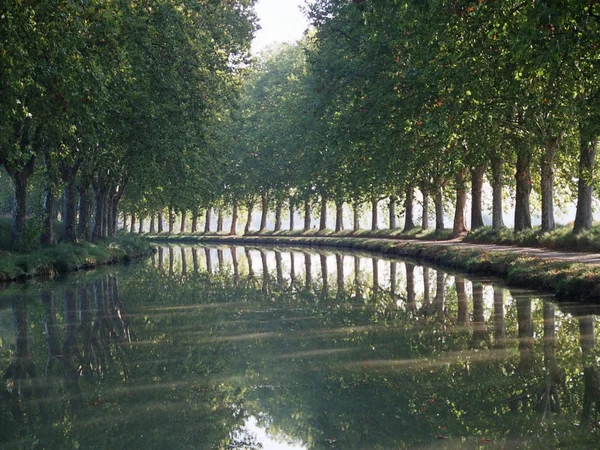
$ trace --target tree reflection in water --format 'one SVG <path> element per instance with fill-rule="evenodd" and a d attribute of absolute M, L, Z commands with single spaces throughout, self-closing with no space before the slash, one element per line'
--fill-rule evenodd
<path fill-rule="evenodd" d="M 220 248 L 169 247 L 145 263 L 99 274 L 79 274 L 66 284 L 10 290 L 4 293 L 13 325 L 14 342 L 0 346 L 4 377 L 0 410 L 0 443 L 2 447 L 99 448 L 259 448 L 260 443 L 245 425 L 253 418 L 260 429 L 308 449 L 377 449 L 419 447 L 475 448 L 489 442 L 509 448 L 598 447 L 599 370 L 596 337 L 598 324 L 593 310 L 558 306 L 525 292 L 514 296 L 502 286 L 396 260 L 382 263 L 371 255 L 332 253 L 321 251 Z"/>

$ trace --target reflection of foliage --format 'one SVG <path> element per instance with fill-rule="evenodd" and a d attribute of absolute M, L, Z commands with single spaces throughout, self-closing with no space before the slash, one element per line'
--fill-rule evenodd
<path fill-rule="evenodd" d="M 76 409 L 67 370 L 55 370 L 61 381 L 48 380 L 43 401 L 28 428 L 18 424 L 3 403 L 0 407 L 2 442 L 16 441 L 22 432 L 50 447 L 113 448 L 259 448 L 243 425 L 251 415 L 272 435 L 302 443 L 309 449 L 353 448 L 476 447 L 490 440 L 500 445 L 529 447 L 590 446 L 598 445 L 596 433 L 575 433 L 582 416 L 591 430 L 595 426 L 585 407 L 595 400 L 585 381 L 595 366 L 594 318 L 578 319 L 552 305 L 524 295 L 510 297 L 500 288 L 489 289 L 488 285 L 430 271 L 424 286 L 420 267 L 403 272 L 401 262 L 392 262 L 402 275 L 388 284 L 381 268 L 376 275 L 362 269 L 386 264 L 357 264 L 362 273 L 337 277 L 332 273 L 343 264 L 323 256 L 296 258 L 293 277 L 285 250 L 279 249 L 279 255 L 262 250 L 236 253 L 234 277 L 228 250 L 194 252 L 184 248 L 160 253 L 154 264 L 143 264 L 64 288 L 64 309 L 56 307 L 55 320 L 46 308 L 30 316 L 31 362 L 39 367 L 52 352 L 44 350 L 44 331 L 34 321 L 42 318 L 54 327 L 54 342 L 71 349 L 70 366 L 77 369 L 83 404 Z M 18 352 L 2 348 L 0 361 L 7 367 Z M 587 339 L 580 342 L 578 321 L 584 321 Z M 69 296 L 77 291 L 77 318 Z M 579 347 L 585 348 L 583 365 Z M 42 421 L 42 408 L 50 419 Z M 75 335 L 71 325 L 79 323 Z M 305 269 L 314 270 L 308 278 Z"/>

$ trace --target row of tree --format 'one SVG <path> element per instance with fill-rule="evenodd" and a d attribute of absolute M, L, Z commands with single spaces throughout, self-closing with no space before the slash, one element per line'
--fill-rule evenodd
<path fill-rule="evenodd" d="M 514 203 L 514 229 L 518 231 L 532 227 L 532 192 L 538 194 L 542 231 L 555 229 L 555 203 L 563 206 L 576 201 L 575 233 L 592 226 L 593 189 L 598 183 L 594 173 L 600 133 L 600 50 L 600 4 L 594 1 L 526 2 L 519 0 L 502 2 L 439 0 L 418 1 L 324 0 L 313 3 L 306 11 L 314 28 L 299 45 L 284 45 L 262 54 L 245 80 L 245 91 L 238 108 L 230 113 L 214 146 L 225 162 L 214 183 L 218 190 L 193 203 L 192 210 L 214 206 L 231 211 L 235 222 L 240 204 L 250 213 L 258 202 L 263 212 L 261 230 L 266 226 L 266 211 L 275 211 L 275 230 L 280 229 L 283 207 L 290 207 L 290 218 L 301 205 L 305 207 L 305 228 L 310 226 L 310 210 L 319 204 L 323 229 L 328 205 L 336 204 L 336 230 L 342 226 L 342 205 L 372 203 L 375 223 L 378 203 L 389 198 L 391 228 L 396 228 L 397 203 L 403 201 L 406 230 L 415 226 L 413 204 L 422 197 L 422 226 L 428 228 L 431 200 L 436 229 L 444 228 L 444 206 L 454 203 L 453 233 L 465 233 L 468 189 L 471 197 L 471 229 L 483 226 L 483 186 L 486 179 L 492 187 L 492 227 L 502 228 L 507 193 Z M 178 201 L 173 210 L 186 210 L 189 204 Z"/>
<path fill-rule="evenodd" d="M 26 206 L 32 178 L 43 187 L 42 211 L 37 211 L 43 220 L 42 243 L 51 244 L 55 241 L 54 225 L 57 217 L 57 199 L 63 198 L 61 239 L 67 241 L 112 235 L 116 230 L 118 206 L 126 189 L 133 200 L 152 199 L 155 209 L 175 199 L 184 183 L 189 191 L 207 190 L 202 184 L 210 171 L 220 164 L 209 151 L 208 144 L 216 124 L 237 95 L 241 71 L 247 64 L 249 46 L 255 27 L 254 0 L 234 0 L 222 2 L 156 0 L 67 2 L 51 1 L 6 1 L 0 7 L 0 164 L 13 183 L 14 193 L 12 236 L 16 243 L 28 235 L 27 217 L 33 212 Z"/>
<path fill-rule="evenodd" d="M 471 229 L 483 226 L 484 179 L 492 186 L 492 227 L 502 228 L 507 193 L 515 204 L 514 230 L 531 228 L 532 191 L 539 195 L 542 231 L 555 229 L 555 205 L 577 201 L 575 233 L 591 227 L 596 158 L 600 133 L 600 99 L 599 80 L 600 4 L 594 1 L 523 1 L 392 0 L 372 1 L 320 0 L 306 8 L 313 29 L 301 43 L 273 48 L 255 60 L 243 80 L 242 96 L 237 102 L 255 20 L 252 0 L 225 2 L 87 2 L 83 4 L 9 2 L 2 6 L 1 48 L 0 162 L 13 181 L 15 191 L 13 237 L 17 242 L 26 232 L 26 198 L 31 178 L 37 180 L 40 216 L 44 218 L 42 242 L 53 244 L 57 197 L 64 198 L 62 240 L 100 237 L 116 233 L 118 212 L 135 215 L 143 229 L 143 218 L 151 216 L 151 231 L 174 230 L 174 213 L 181 213 L 182 230 L 189 212 L 196 232 L 201 211 L 210 225 L 214 207 L 218 211 L 217 230 L 223 231 L 223 216 L 231 216 L 230 231 L 236 232 L 240 207 L 251 216 L 258 203 L 262 212 L 260 230 L 267 227 L 268 212 L 274 211 L 275 231 L 282 228 L 282 216 L 289 215 L 291 229 L 298 210 L 304 208 L 304 229 L 311 228 L 311 212 L 318 205 L 321 227 L 325 229 L 328 205 L 336 205 L 336 230 L 342 229 L 344 205 L 352 205 L 356 229 L 361 205 L 371 203 L 375 227 L 379 202 L 389 199 L 389 228 L 397 228 L 397 213 L 403 210 L 406 230 L 415 227 L 415 199 L 422 200 L 422 228 L 435 216 L 435 229 L 444 229 L 445 207 L 454 204 L 453 234 L 465 233 L 468 189 L 471 193 Z"/>

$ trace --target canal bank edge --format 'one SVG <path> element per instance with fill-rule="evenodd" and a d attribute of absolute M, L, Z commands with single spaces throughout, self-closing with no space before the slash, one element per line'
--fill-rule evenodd
<path fill-rule="evenodd" d="M 23 281 L 34 278 L 45 279 L 53 279 L 59 274 L 91 269 L 100 266 L 127 262 L 131 260 L 151 255 L 156 250 L 154 245 L 149 240 L 135 236 L 122 235 L 114 239 L 92 243 L 86 242 L 74 244 L 60 243 L 55 246 L 42 248 L 28 253 L 20 253 L 4 251 L 0 252 L 0 282 L 5 282 Z"/>
<path fill-rule="evenodd" d="M 154 235 L 146 237 L 149 241 L 167 243 L 212 243 L 238 245 L 253 245 L 268 244 L 340 248 L 364 250 L 390 255 L 413 258 L 471 274 L 492 275 L 502 278 L 511 286 L 553 292 L 559 301 L 576 301 L 600 304 L 600 266 L 589 264 L 523 255 L 504 250 L 493 250 L 478 248 L 472 245 L 468 248 L 461 248 L 457 245 L 426 244 L 413 241 L 371 238 L 339 237 L 262 236 L 224 236 L 212 235 L 208 236 L 186 235 Z"/>

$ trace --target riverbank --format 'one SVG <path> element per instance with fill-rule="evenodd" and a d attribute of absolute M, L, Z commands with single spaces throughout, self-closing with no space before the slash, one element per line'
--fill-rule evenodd
<path fill-rule="evenodd" d="M 74 244 L 60 243 L 51 247 L 39 248 L 26 253 L 20 253 L 7 250 L 0 250 L 0 282 L 8 282 L 36 278 L 51 279 L 60 274 L 95 268 L 102 265 L 121 263 L 152 254 L 155 246 L 147 240 L 138 236 L 130 235 L 121 235 L 116 238 L 93 243 L 87 242 Z"/>
<path fill-rule="evenodd" d="M 503 279 L 511 286 L 553 292 L 560 301 L 579 301 L 593 303 L 600 303 L 600 255 L 589 253 L 578 253 L 554 251 L 544 249 L 506 246 L 464 242 L 459 240 L 427 240 L 374 237 L 305 235 L 266 234 L 242 236 L 174 234 L 146 236 L 151 241 L 169 243 L 219 243 L 227 245 L 257 245 L 268 244 L 359 249 L 390 255 L 413 258 L 449 268 L 473 274 L 498 276 Z"/>

